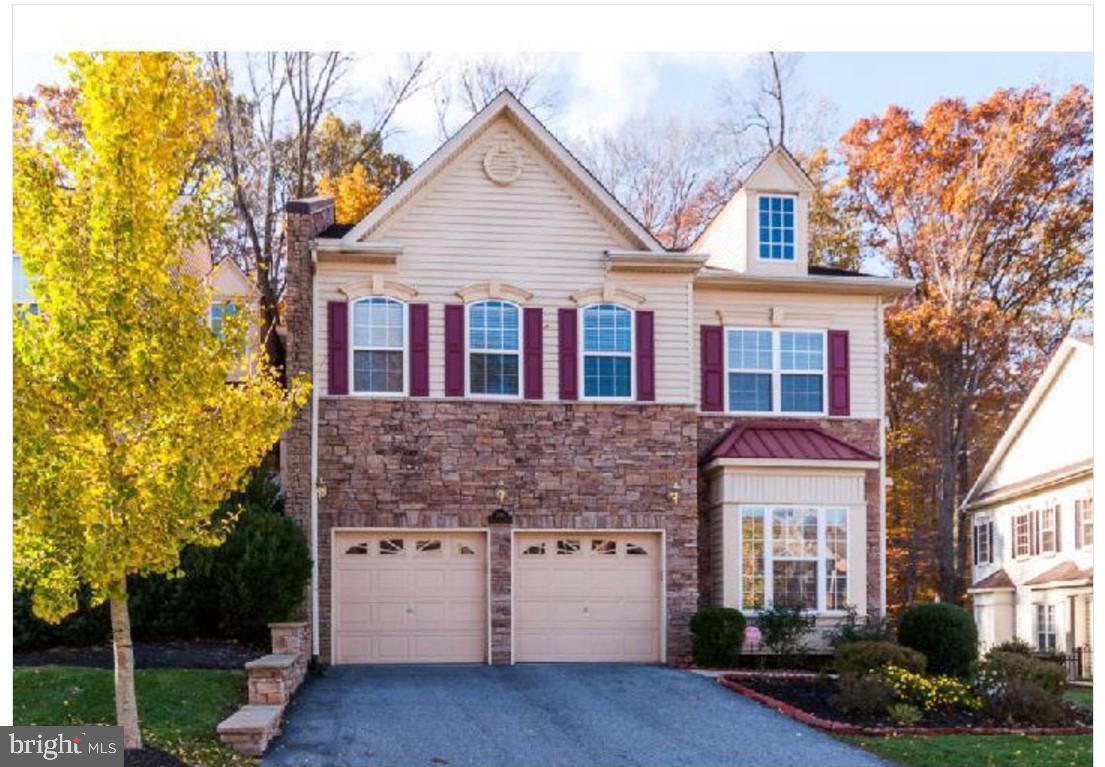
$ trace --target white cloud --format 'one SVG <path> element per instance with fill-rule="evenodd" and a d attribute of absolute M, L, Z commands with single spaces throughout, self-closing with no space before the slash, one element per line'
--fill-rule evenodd
<path fill-rule="evenodd" d="M 567 80 L 564 92 L 564 106 L 561 118 L 555 121 L 571 138 L 582 139 L 616 129 L 628 120 L 646 112 L 659 83 L 659 64 L 657 56 L 644 53 L 588 52 L 569 57 L 566 62 Z"/>

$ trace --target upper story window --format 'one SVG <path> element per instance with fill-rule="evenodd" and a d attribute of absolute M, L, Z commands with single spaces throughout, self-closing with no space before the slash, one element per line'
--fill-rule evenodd
<path fill-rule="evenodd" d="M 373 394 L 401 394 L 405 392 L 406 305 L 395 299 L 384 297 L 370 297 L 353 302 L 352 321 L 353 392 Z"/>
<path fill-rule="evenodd" d="M 222 337 L 224 320 L 234 316 L 237 312 L 237 306 L 231 302 L 220 302 L 216 301 L 211 304 L 209 312 L 209 325 L 211 329 L 217 336 Z"/>
<path fill-rule="evenodd" d="M 583 398 L 619 398 L 628 399 L 633 396 L 633 314 L 631 310 L 614 304 L 599 304 L 585 307 L 582 311 Z"/>
<path fill-rule="evenodd" d="M 1059 530 L 1061 507 L 1057 503 L 1050 506 L 1020 513 L 1013 518 L 1013 557 L 1017 558 L 1054 553 L 1060 550 Z"/>
<path fill-rule="evenodd" d="M 787 195 L 759 195 L 758 200 L 758 208 L 759 258 L 765 260 L 793 261 L 795 257 L 795 197 Z"/>
<path fill-rule="evenodd" d="M 520 391 L 520 310 L 513 303 L 497 300 L 488 300 L 468 305 L 469 394 L 476 395 L 518 396 Z"/>
<path fill-rule="evenodd" d="M 731 328 L 726 331 L 726 399 L 729 412 L 773 412 L 822 414 L 825 409 L 826 392 L 825 357 L 825 332 Z"/>
<path fill-rule="evenodd" d="M 976 520 L 973 526 L 973 561 L 975 565 L 993 563 L 993 521 L 986 521 Z"/>
<path fill-rule="evenodd" d="M 1091 547 L 1093 543 L 1093 498 L 1091 494 L 1085 498 L 1075 501 L 1075 526 L 1076 544 L 1077 548 Z"/>

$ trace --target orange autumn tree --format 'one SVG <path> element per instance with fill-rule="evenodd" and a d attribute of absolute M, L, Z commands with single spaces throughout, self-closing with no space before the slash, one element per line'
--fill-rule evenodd
<path fill-rule="evenodd" d="M 886 259 L 895 275 L 917 280 L 916 291 L 887 312 L 889 456 L 894 484 L 887 504 L 893 603 L 936 593 L 949 602 L 962 599 L 967 571 L 968 532 L 957 507 L 1041 365 L 1076 320 L 1089 316 L 1092 298 L 1092 93 L 1077 85 L 1057 98 L 1040 87 L 999 91 L 975 105 L 952 99 L 938 101 L 920 120 L 900 107 L 890 107 L 883 116 L 858 120 L 842 139 L 851 205 L 863 221 L 866 246 Z"/>

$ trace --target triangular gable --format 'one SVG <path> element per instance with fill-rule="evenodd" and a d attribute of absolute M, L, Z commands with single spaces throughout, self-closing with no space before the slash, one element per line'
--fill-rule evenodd
<path fill-rule="evenodd" d="M 257 292 L 257 287 L 245 274 L 233 259 L 225 258 L 212 268 L 207 278 L 208 285 L 219 297 L 256 296 Z"/>
<path fill-rule="evenodd" d="M 667 251 L 597 180 L 513 94 L 505 90 L 439 148 L 409 177 L 342 238 L 343 243 L 352 244 L 364 239 L 409 202 L 431 180 L 477 138 L 501 115 L 506 115 L 525 137 L 540 147 L 557 168 L 577 186 L 588 201 L 606 216 L 618 229 L 643 250 L 662 253 Z"/>
<path fill-rule="evenodd" d="M 1032 439 L 1027 434 L 1036 419 L 1055 418 L 1057 406 L 1066 406 L 1072 399 L 1084 404 L 1085 398 L 1072 398 L 1068 392 L 1062 396 L 1053 395 L 1053 390 L 1065 377 L 1073 387 L 1084 387 L 1087 395 L 1092 395 L 1092 379 L 1082 383 L 1073 378 L 1082 371 L 1071 370 L 1070 366 L 1079 351 L 1092 351 L 1092 346 L 1087 342 L 1071 337 L 1064 340 L 995 447 L 964 501 L 964 505 L 969 505 L 1014 482 L 1010 477 L 997 481 L 1007 460 L 1023 443 L 1023 439 Z M 1062 461 L 1056 455 L 1056 450 L 1073 441 L 1073 435 L 1069 440 L 1064 440 L 1064 445 L 1054 443 L 1038 445 L 1039 455 Z M 1034 465 L 1034 472 L 1042 472 L 1055 467 L 1047 465 Z M 1092 377 L 1092 359 L 1089 371 Z"/>
<path fill-rule="evenodd" d="M 772 171 L 779 168 L 800 192 L 813 192 L 816 188 L 809 176 L 789 151 L 785 147 L 779 146 L 770 151 L 755 167 L 742 184 L 742 188 L 752 190 L 767 188 L 773 189 L 779 186 L 772 178 Z"/>

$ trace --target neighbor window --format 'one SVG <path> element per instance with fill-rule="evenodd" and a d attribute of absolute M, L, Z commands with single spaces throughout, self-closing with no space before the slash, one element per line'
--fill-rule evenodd
<path fill-rule="evenodd" d="M 825 400 L 825 332 L 819 331 L 729 328 L 726 332 L 727 397 L 729 412 L 823 413 Z"/>
<path fill-rule="evenodd" d="M 1093 500 L 1092 495 L 1083 499 L 1075 501 L 1075 510 L 1076 544 L 1079 548 L 1093 546 Z"/>
<path fill-rule="evenodd" d="M 848 577 L 848 533 L 847 510 L 843 508 L 775 507 L 746 506 L 741 508 L 740 541 L 740 607 L 745 610 L 757 610 L 772 606 L 792 606 L 811 611 L 840 611 L 846 608 Z"/>
<path fill-rule="evenodd" d="M 758 199 L 758 208 L 759 258 L 766 260 L 779 260 L 792 261 L 795 257 L 795 196 L 760 195 Z"/>
<path fill-rule="evenodd" d="M 1043 553 L 1055 553 L 1058 549 L 1058 532 L 1057 527 L 1059 510 L 1057 506 L 1053 506 L 1042 509 L 1039 513 L 1040 515 L 1040 541 L 1039 550 Z"/>
<path fill-rule="evenodd" d="M 517 306 L 507 301 L 489 300 L 468 305 L 469 394 L 477 395 L 519 396 L 519 389 L 521 357 L 520 353 L 519 310 Z"/>
<path fill-rule="evenodd" d="M 1037 649 L 1041 651 L 1055 651 L 1056 645 L 1055 606 L 1048 604 L 1036 604 L 1036 627 Z"/>
<path fill-rule="evenodd" d="M 1034 551 L 1031 518 L 1032 514 L 1025 513 L 1016 516 L 1013 521 L 1014 533 L 1014 544 L 1013 551 L 1014 557 L 1022 557 L 1031 555 Z"/>
<path fill-rule="evenodd" d="M 353 303 L 352 322 L 353 391 L 360 393 L 383 394 L 402 394 L 405 390 L 405 304 L 397 300 L 383 297 L 371 297 Z"/>
<path fill-rule="evenodd" d="M 630 398 L 632 393 L 633 346 L 632 342 L 633 316 L 629 309 L 614 304 L 600 304 L 586 307 L 582 311 L 583 393 L 584 398 Z"/>
<path fill-rule="evenodd" d="M 36 301 L 31 290 L 31 281 L 23 269 L 21 256 L 15 255 L 12 262 L 13 266 L 12 290 L 13 302 L 21 311 L 37 315 L 38 310 Z"/>
<path fill-rule="evenodd" d="M 237 312 L 237 307 L 232 302 L 215 302 L 211 304 L 209 315 L 209 324 L 212 331 L 221 338 L 223 334 L 223 326 L 224 320 L 234 316 Z"/>
<path fill-rule="evenodd" d="M 973 561 L 975 565 L 991 563 L 993 561 L 992 556 L 993 523 L 989 521 L 976 521 L 973 527 Z"/>

